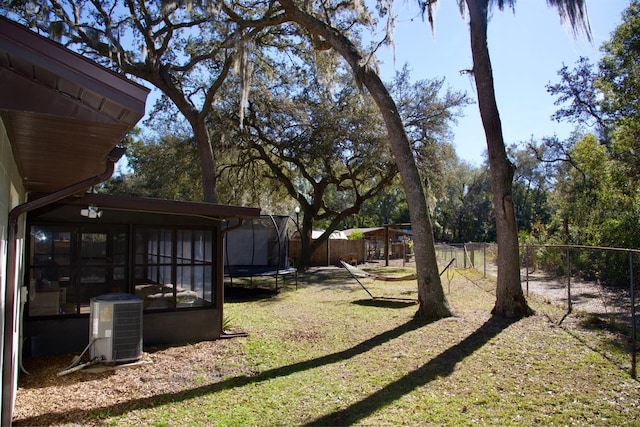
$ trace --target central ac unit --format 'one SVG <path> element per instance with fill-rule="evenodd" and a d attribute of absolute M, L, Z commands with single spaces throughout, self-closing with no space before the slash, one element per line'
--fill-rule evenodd
<path fill-rule="evenodd" d="M 105 294 L 91 299 L 90 314 L 90 334 L 89 338 L 91 343 L 90 354 L 91 360 L 98 359 L 108 362 L 123 362 L 136 361 L 142 357 L 143 335 L 142 321 L 143 301 L 135 295 L 119 293 Z"/>

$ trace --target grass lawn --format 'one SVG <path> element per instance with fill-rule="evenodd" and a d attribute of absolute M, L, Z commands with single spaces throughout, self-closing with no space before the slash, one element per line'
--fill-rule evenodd
<path fill-rule="evenodd" d="M 455 317 L 430 323 L 413 321 L 416 306 L 405 300 L 371 300 L 344 270 L 320 270 L 302 277 L 297 291 L 290 287 L 275 298 L 226 303 L 225 309 L 233 324 L 249 333 L 248 337 L 234 340 L 236 354 L 230 363 L 239 364 L 245 374 L 229 376 L 211 384 L 193 384 L 193 388 L 177 394 L 161 396 L 154 407 L 146 407 L 110 420 L 113 424 L 190 425 L 452 425 L 640 425 L 640 384 L 617 366 L 541 314 L 513 323 L 492 319 L 489 315 L 495 298 L 488 291 L 493 285 L 475 275 L 473 283 L 460 275 L 442 279 Z M 368 279 L 365 283 L 374 296 L 416 298 L 415 282 L 372 282 Z"/>
<path fill-rule="evenodd" d="M 640 425 L 640 383 L 583 339 L 550 321 L 548 315 L 540 314 L 515 322 L 492 319 L 489 314 L 494 302 L 492 283 L 467 270 L 464 275 L 443 276 L 443 285 L 456 316 L 431 323 L 413 321 L 417 305 L 405 300 L 371 299 L 343 269 L 323 269 L 301 276 L 297 291 L 290 285 L 275 297 L 225 303 L 225 312 L 233 326 L 249 333 L 248 337 L 210 343 L 225 346 L 224 375 L 215 379 L 206 373 L 211 367 L 205 359 L 201 366 L 202 374 L 177 391 L 123 405 L 117 413 L 94 413 L 93 421 L 108 425 L 235 425 L 240 426 L 309 425 L 549 425 Z M 415 282 L 383 282 L 364 281 L 372 295 L 416 299 Z"/>

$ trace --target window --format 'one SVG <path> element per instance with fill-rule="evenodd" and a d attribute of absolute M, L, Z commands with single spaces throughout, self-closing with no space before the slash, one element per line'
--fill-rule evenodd
<path fill-rule="evenodd" d="M 30 265 L 28 269 L 28 312 L 30 316 L 58 315 L 68 313 L 75 313 L 76 307 L 73 301 L 72 273 L 72 238 L 75 234 L 73 230 L 50 227 L 32 227 L 30 239 Z"/>
<path fill-rule="evenodd" d="M 211 229 L 162 228 L 138 227 L 133 231 L 133 260 L 129 258 L 130 236 L 127 225 L 32 225 L 30 229 L 30 258 L 28 268 L 28 313 L 30 317 L 89 314 L 91 298 L 107 293 L 121 292 L 134 293 L 143 299 L 145 310 L 172 309 L 212 306 L 214 302 L 212 284 L 215 280 L 214 233 Z"/>
<path fill-rule="evenodd" d="M 176 275 L 177 277 L 176 282 L 180 288 L 196 295 L 197 297 L 196 304 L 212 301 L 212 291 L 211 286 L 206 286 L 207 283 L 212 283 L 212 233 L 209 231 L 197 230 L 177 230 L 177 252 L 176 262 L 177 266 Z M 183 300 L 178 291 L 177 300 L 178 306 L 191 304 L 188 297 Z"/>
<path fill-rule="evenodd" d="M 84 231 L 80 232 L 79 267 L 79 294 L 78 301 L 81 313 L 89 312 L 91 298 L 107 293 L 127 292 L 126 273 L 127 236 L 125 231 L 112 230 L 107 232 L 91 231 Z"/>
<path fill-rule="evenodd" d="M 145 309 L 151 310 L 208 306 L 213 304 L 212 284 L 214 277 L 213 248 L 213 234 L 211 230 L 192 229 L 138 228 L 135 233 L 135 293 L 144 300 Z"/>
<path fill-rule="evenodd" d="M 125 227 L 53 226 L 31 226 L 30 247 L 31 258 L 28 270 L 29 280 L 28 294 L 29 316 L 40 316 L 89 313 L 91 298 L 105 293 L 126 292 L 127 235 Z"/>

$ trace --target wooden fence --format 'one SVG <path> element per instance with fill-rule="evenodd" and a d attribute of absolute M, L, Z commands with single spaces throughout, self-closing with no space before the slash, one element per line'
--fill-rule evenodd
<path fill-rule="evenodd" d="M 340 266 L 339 261 L 343 260 L 347 262 L 354 260 L 361 264 L 365 258 L 365 244 L 363 239 L 355 240 L 329 239 L 312 253 L 310 264 L 312 266 L 326 266 L 333 265 Z M 288 250 L 289 257 L 298 265 L 301 251 L 301 240 L 290 240 Z"/>

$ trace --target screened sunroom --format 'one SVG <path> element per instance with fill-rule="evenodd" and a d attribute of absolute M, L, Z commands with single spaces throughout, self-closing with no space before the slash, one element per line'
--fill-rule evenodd
<path fill-rule="evenodd" d="M 241 219 L 259 216 L 259 209 L 227 206 L 213 204 L 87 194 L 83 197 L 72 197 L 29 213 L 27 219 L 28 234 L 24 283 L 27 288 L 24 323 L 25 355 L 39 355 L 79 351 L 87 345 L 91 299 L 104 294 L 121 293 L 136 295 L 143 301 L 143 337 L 145 346 L 184 343 L 218 338 L 222 332 L 223 272 L 222 243 L 222 226 L 225 222 L 236 223 Z"/>

